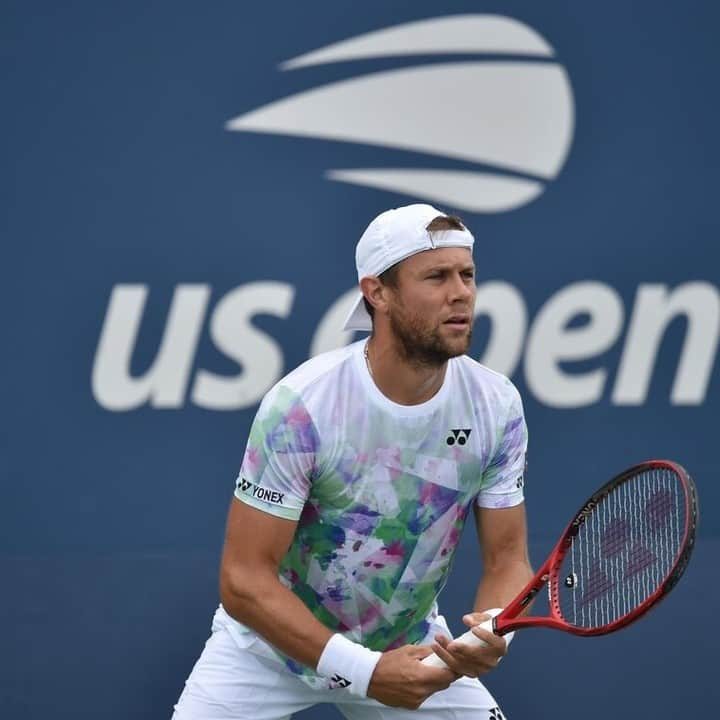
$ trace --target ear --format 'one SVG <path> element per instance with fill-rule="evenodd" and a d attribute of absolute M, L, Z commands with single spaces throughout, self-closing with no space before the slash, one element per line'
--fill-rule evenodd
<path fill-rule="evenodd" d="M 387 308 L 387 295 L 388 289 L 376 276 L 364 277 L 360 282 L 360 287 L 364 296 L 373 307 L 376 313 L 385 313 Z"/>

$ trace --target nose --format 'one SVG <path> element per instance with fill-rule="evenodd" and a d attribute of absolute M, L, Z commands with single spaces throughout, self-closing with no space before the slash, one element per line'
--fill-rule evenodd
<path fill-rule="evenodd" d="M 469 280 L 466 276 L 459 272 L 452 274 L 451 286 L 449 294 L 449 298 L 451 303 L 462 300 L 466 302 L 472 298 L 476 291 L 474 280 Z"/>

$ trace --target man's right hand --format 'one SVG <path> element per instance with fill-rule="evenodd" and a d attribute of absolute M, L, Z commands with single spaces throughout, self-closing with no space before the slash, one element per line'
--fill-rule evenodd
<path fill-rule="evenodd" d="M 367 692 L 368 696 L 388 706 L 415 710 L 430 696 L 436 692 L 444 689 L 461 676 L 446 668 L 437 668 L 423 665 L 420 661 L 433 652 L 428 646 L 407 645 L 396 649 L 383 653 L 373 672 Z"/>

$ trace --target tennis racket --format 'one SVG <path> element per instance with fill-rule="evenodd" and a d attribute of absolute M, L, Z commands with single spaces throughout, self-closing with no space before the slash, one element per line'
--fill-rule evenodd
<path fill-rule="evenodd" d="M 641 617 L 659 602 L 676 585 L 686 568 L 693 548 L 698 518 L 697 494 L 694 483 L 683 467 L 668 460 L 652 460 L 629 468 L 602 487 L 586 501 L 567 526 L 559 541 L 535 576 L 514 600 L 493 618 L 479 625 L 499 635 L 527 627 L 547 627 L 583 636 L 603 635 L 625 627 Z M 549 610 L 546 616 L 520 616 L 531 601 L 546 585 L 549 593 Z M 475 646 L 486 645 L 469 630 L 456 640 Z M 422 661 L 427 664 L 444 668 L 444 662 L 433 653 Z"/>

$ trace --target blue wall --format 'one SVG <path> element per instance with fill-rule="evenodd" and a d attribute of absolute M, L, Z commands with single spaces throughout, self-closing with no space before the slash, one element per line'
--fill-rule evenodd
<path fill-rule="evenodd" d="M 478 319 L 472 354 L 513 377 L 523 395 L 531 434 L 527 494 L 533 560 L 538 564 L 572 511 L 597 486 L 631 462 L 666 456 L 683 462 L 698 482 L 702 512 L 700 539 L 685 580 L 649 618 L 618 635 L 585 641 L 549 631 L 526 631 L 488 683 L 511 718 L 694 717 L 720 703 L 714 672 L 719 634 L 711 622 L 720 586 L 715 558 L 720 548 L 715 433 L 720 404 L 717 353 L 720 315 L 717 186 L 719 151 L 717 4 L 709 2 L 354 2 L 326 0 L 313 3 L 2 3 L 2 67 L 2 360 L 0 554 L 2 558 L 0 712 L 3 718 L 166 718 L 209 631 L 226 510 L 257 399 L 279 376 L 318 350 L 347 342 L 336 321 L 354 284 L 353 245 L 371 217 L 388 207 L 420 199 L 459 213 L 474 231 L 483 311 Z M 473 594 L 478 556 L 468 532 L 442 607 L 456 631 Z M 288 66 L 281 64 L 345 40 L 395 27 L 394 35 L 381 34 L 339 47 Z M 325 708 L 302 716 L 337 717 Z"/>

